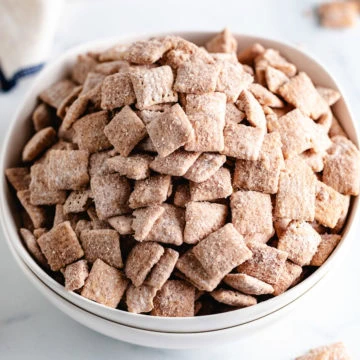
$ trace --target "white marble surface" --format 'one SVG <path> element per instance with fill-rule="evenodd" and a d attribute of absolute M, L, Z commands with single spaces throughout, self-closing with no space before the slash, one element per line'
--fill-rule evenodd
<path fill-rule="evenodd" d="M 166 351 L 139 347 L 116 341 L 98 334 L 78 324 L 63 314 L 42 297 L 18 269 L 0 233 L 0 359 L 103 359 L 214 359 L 248 359 L 289 360 L 312 347 L 340 340 L 344 341 L 355 359 L 360 359 L 360 347 L 359 343 L 360 323 L 359 301 L 360 243 L 355 240 L 345 262 L 314 290 L 303 305 L 280 322 L 250 337 L 239 338 L 237 342 L 214 348 L 179 351 Z M 319 28 L 314 17 L 306 15 L 316 2 L 288 0 L 274 1 L 259 0 L 245 1 L 197 1 L 192 0 L 172 1 L 103 1 L 71 1 L 66 6 L 66 12 L 61 19 L 52 54 L 53 56 L 72 46 L 84 41 L 126 33 L 177 30 L 219 30 L 227 24 L 233 31 L 275 37 L 296 44 L 310 51 L 327 66 L 344 89 L 357 122 L 360 114 L 360 74 L 358 70 L 360 58 L 360 28 L 343 31 L 333 31 Z M 11 117 L 34 78 L 23 81 L 12 93 L 0 95 L 0 136 L 2 140 Z"/>

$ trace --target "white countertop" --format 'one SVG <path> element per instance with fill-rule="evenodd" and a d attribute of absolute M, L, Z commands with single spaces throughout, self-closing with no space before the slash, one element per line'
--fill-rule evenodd
<path fill-rule="evenodd" d="M 360 242 L 355 240 L 345 262 L 337 269 L 331 272 L 306 300 L 304 304 L 281 321 L 255 335 L 240 339 L 234 343 L 214 348 L 179 351 L 159 350 L 139 347 L 113 340 L 87 329 L 69 318 L 53 306 L 30 284 L 15 263 L 0 232 L 0 359 L 87 359 L 190 359 L 248 359 L 289 360 L 313 347 L 341 340 L 345 343 L 355 359 L 360 359 L 360 346 L 359 342 L 360 324 L 359 300 L 360 294 L 359 276 L 360 272 Z M 249 1 L 196 1 L 192 0 L 172 1 L 77 1 L 69 1 L 66 7 L 67 14 L 62 16 L 53 51 L 53 56 L 74 45 L 98 38 L 138 32 L 153 32 L 173 30 L 220 30 L 226 25 L 235 32 L 243 32 L 283 39 L 310 51 L 328 67 L 346 93 L 355 118 L 359 122 L 360 110 L 360 27 L 343 31 L 335 31 L 318 28 L 315 17 L 307 15 L 316 2 L 307 0 L 297 1 L 282 0 L 278 1 L 255 0 Z M 8 94 L 0 94 L 0 135 L 1 139 L 14 112 L 34 78 L 30 78 L 21 82 L 17 88 Z"/>

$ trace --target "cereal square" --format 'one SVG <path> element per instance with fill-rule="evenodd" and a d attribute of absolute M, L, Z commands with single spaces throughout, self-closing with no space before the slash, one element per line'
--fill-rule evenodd
<path fill-rule="evenodd" d="M 295 220 L 313 221 L 315 217 L 315 209 L 316 177 L 310 167 L 301 159 L 294 158 L 296 159 L 289 159 L 285 161 L 285 168 L 280 172 L 279 187 L 276 197 L 275 206 L 275 217 L 282 218 L 287 218 Z"/>
<path fill-rule="evenodd" d="M 207 42 L 205 46 L 208 52 L 215 53 L 232 53 L 236 52 L 237 48 L 237 42 L 236 40 L 228 28 L 225 28 L 224 30 L 216 35 Z"/>
<path fill-rule="evenodd" d="M 97 61 L 89 54 L 83 54 L 85 55 L 80 55 L 78 56 L 76 61 L 72 68 L 71 75 L 72 79 L 77 83 L 82 85 L 85 81 L 89 72 L 93 71 L 96 65 L 97 65 Z"/>
<path fill-rule="evenodd" d="M 313 119 L 318 119 L 320 116 L 328 111 L 328 105 L 324 99 L 320 95 L 314 86 L 311 80 L 306 73 L 302 72 L 292 78 L 286 83 L 281 86 L 278 90 L 279 94 L 289 103 L 300 110 L 307 116 L 311 117 Z"/>
<path fill-rule="evenodd" d="M 121 71 L 122 70 L 128 69 L 130 68 L 130 64 L 126 61 L 122 60 L 113 60 L 108 61 L 105 61 L 100 63 L 95 66 L 95 72 L 101 74 L 105 75 L 109 75 L 114 74 Z"/>
<path fill-rule="evenodd" d="M 277 296 L 283 293 L 296 282 L 299 278 L 302 272 L 302 267 L 292 263 L 293 262 L 287 261 L 282 272 L 279 278 L 275 284 L 273 285 L 274 291 L 273 295 Z"/>
<path fill-rule="evenodd" d="M 179 207 L 185 207 L 188 202 L 191 201 L 190 194 L 190 190 L 188 182 L 183 184 L 179 184 L 176 188 L 174 195 L 174 199 L 173 201 L 174 205 L 178 206 Z"/>
<path fill-rule="evenodd" d="M 218 230 L 225 225 L 226 220 L 228 213 L 228 209 L 226 205 L 206 202 L 197 202 L 191 201 L 186 204 L 184 238 L 184 242 L 190 244 L 195 244 L 209 235 L 213 232 Z"/>
<path fill-rule="evenodd" d="M 211 234 L 204 239 L 192 249 L 193 253 L 200 262 L 208 274 L 215 276 L 224 276 L 230 272 L 234 268 L 252 257 L 252 253 L 246 246 L 242 236 L 237 231 L 232 224 L 229 223 Z"/>
<path fill-rule="evenodd" d="M 184 281 L 180 280 L 168 280 L 157 294 L 154 300 L 154 307 L 150 315 L 156 316 L 171 317 L 189 317 L 194 316 L 195 288 Z"/>
<path fill-rule="evenodd" d="M 190 122 L 187 116 L 179 104 L 176 104 L 164 112 L 161 116 L 157 117 L 146 126 L 150 138 L 156 150 L 160 156 L 164 157 L 170 154 L 183 145 L 188 142 L 193 134 L 193 130 Z"/>
<path fill-rule="evenodd" d="M 259 156 L 265 133 L 263 129 L 249 126 L 241 124 L 231 123 L 226 123 L 224 130 L 224 148 L 222 154 L 240 159 L 253 160 L 257 160 Z"/>
<path fill-rule="evenodd" d="M 251 258 L 239 266 L 237 269 L 239 273 L 243 273 L 256 278 L 271 285 L 275 284 L 278 280 L 284 268 L 286 261 L 287 257 L 287 253 L 285 252 L 269 246 L 265 244 L 257 243 L 249 243 L 248 246 L 253 254 Z"/>
<path fill-rule="evenodd" d="M 15 168 L 9 168 L 5 170 L 5 174 L 7 178 L 7 179 L 14 189 L 17 191 L 25 190 L 29 188 L 31 180 L 29 168 L 27 167 L 17 167 Z"/>
<path fill-rule="evenodd" d="M 325 346 L 323 346 L 310 350 L 307 354 L 296 358 L 295 360 L 351 360 L 350 356 L 347 351 L 343 343 L 340 342 Z"/>
<path fill-rule="evenodd" d="M 237 124 L 243 121 L 245 117 L 245 113 L 238 108 L 235 104 L 231 103 L 227 103 L 226 106 L 225 123 L 233 122 Z"/>
<path fill-rule="evenodd" d="M 78 190 L 87 185 L 89 181 L 88 168 L 89 153 L 84 150 L 50 150 L 47 167 L 48 185 L 50 189 L 59 190 Z"/>
<path fill-rule="evenodd" d="M 329 150 L 324 162 L 323 178 L 323 182 L 342 194 L 355 196 L 359 194 L 360 186 L 360 153 L 356 146 L 348 139 L 342 136 L 336 136 L 332 138 L 333 143 Z"/>
<path fill-rule="evenodd" d="M 86 260 L 90 263 L 94 263 L 96 259 L 100 259 L 105 262 L 109 265 L 118 268 L 122 268 L 123 264 L 120 247 L 120 238 L 118 232 L 114 230 L 106 229 L 99 230 L 85 230 L 81 232 L 80 240 L 84 251 Z"/>
<path fill-rule="evenodd" d="M 199 60 L 197 61 L 192 61 L 186 62 L 179 66 L 177 70 L 177 74 L 176 79 L 174 85 L 174 90 L 181 93 L 194 94 L 201 94 L 210 93 L 215 91 L 220 70 L 220 66 L 217 64 L 209 64 Z"/>
<path fill-rule="evenodd" d="M 214 200 L 227 197 L 231 195 L 233 190 L 231 183 L 231 175 L 229 170 L 223 167 L 221 167 L 216 173 L 207 180 L 200 183 L 190 182 L 190 193 L 192 201 L 205 201 Z"/>
<path fill-rule="evenodd" d="M 167 174 L 173 176 L 183 176 L 194 163 L 201 153 L 195 152 L 188 152 L 184 150 L 180 149 L 165 157 L 157 156 L 150 164 L 150 168 L 155 171 L 162 174 Z"/>
<path fill-rule="evenodd" d="M 37 241 L 40 248 L 50 266 L 52 271 L 57 271 L 69 264 L 70 264 L 84 256 L 84 252 L 79 242 L 75 233 L 70 224 L 70 222 L 66 221 L 56 226 L 40 237 Z"/>
<path fill-rule="evenodd" d="M 89 97 L 87 96 L 79 96 L 68 108 L 65 115 L 60 127 L 59 132 L 59 137 L 60 135 L 60 131 L 70 131 L 72 126 L 85 112 L 88 106 L 89 102 Z"/>
<path fill-rule="evenodd" d="M 113 217 L 107 219 L 108 223 L 121 235 L 129 235 L 133 233 L 132 224 L 133 220 L 133 216 L 127 216 L 122 215 Z"/>
<path fill-rule="evenodd" d="M 163 213 L 155 222 L 145 240 L 148 241 L 156 241 L 168 244 L 173 244 L 179 246 L 183 243 L 183 234 L 185 223 L 185 212 L 183 208 L 179 208 L 173 205 L 168 204 L 164 204 L 160 205 L 166 210 Z"/>
<path fill-rule="evenodd" d="M 73 89 L 62 101 L 58 107 L 56 111 L 56 115 L 61 119 L 65 119 L 66 114 L 71 106 L 77 99 L 82 92 L 83 91 L 83 87 L 81 86 L 77 86 L 73 88 Z"/>
<path fill-rule="evenodd" d="M 319 266 L 323 265 L 323 264 L 331 254 L 333 251 L 337 246 L 342 238 L 341 235 L 337 234 L 329 234 L 325 233 L 320 235 L 321 237 L 321 241 L 319 245 L 315 254 L 311 260 L 310 265 L 313 266 Z"/>
<path fill-rule="evenodd" d="M 311 149 L 309 150 L 304 152 L 299 155 L 314 172 L 317 173 L 322 171 L 324 167 L 324 159 L 323 159 L 325 155 L 323 152 L 315 152 L 315 151 Z"/>
<path fill-rule="evenodd" d="M 91 180 L 91 188 L 93 195 L 95 204 L 96 212 L 100 220 L 104 220 L 110 217 L 123 214 L 128 212 L 128 202 L 131 190 L 129 182 L 126 178 L 118 174 L 108 174 L 106 175 L 95 175 Z"/>
<path fill-rule="evenodd" d="M 150 156 L 145 154 L 138 154 L 126 157 L 119 155 L 106 160 L 106 164 L 108 168 L 111 172 L 116 172 L 130 179 L 137 180 L 142 180 L 147 178 L 150 174 L 149 164 L 154 158 Z"/>
<path fill-rule="evenodd" d="M 135 146 L 144 138 L 146 134 L 146 130 L 144 125 L 140 118 L 136 114 L 129 106 L 125 106 L 118 114 L 113 117 L 109 124 L 105 126 L 104 131 L 106 136 L 117 151 L 124 157 L 128 156 Z"/>
<path fill-rule="evenodd" d="M 231 195 L 231 202 L 232 222 L 237 231 L 242 235 L 254 233 L 271 233 L 273 228 L 272 213 L 272 204 L 270 195 L 254 191 L 237 191 Z"/>
<path fill-rule="evenodd" d="M 147 207 L 134 210 L 133 213 L 134 218 L 132 222 L 132 228 L 134 231 L 134 237 L 137 241 L 141 241 L 145 240 L 155 223 L 162 215 L 166 209 L 158 205 L 154 205 Z"/>
<path fill-rule="evenodd" d="M 284 104 L 282 100 L 270 91 L 265 87 L 259 84 L 254 83 L 249 85 L 249 90 L 259 103 L 263 106 L 268 106 L 272 108 L 280 108 L 284 107 Z"/>
<path fill-rule="evenodd" d="M 225 155 L 216 154 L 208 153 L 202 153 L 184 175 L 185 178 L 194 182 L 198 183 L 203 182 L 207 180 L 217 172 L 226 161 Z"/>
<path fill-rule="evenodd" d="M 114 155 L 112 150 L 108 151 L 105 151 L 91 154 L 89 158 L 89 173 L 90 177 L 92 177 L 96 175 L 104 175 L 109 173 L 110 171 L 106 160 L 110 158 Z"/>
<path fill-rule="evenodd" d="M 136 314 L 149 312 L 154 308 L 153 300 L 156 294 L 157 290 L 150 286 L 144 285 L 140 285 L 138 288 L 131 284 L 128 288 L 126 294 L 126 302 L 127 308 L 130 313 L 136 313 Z"/>
<path fill-rule="evenodd" d="M 231 290 L 219 289 L 210 293 L 211 296 L 217 301 L 226 304 L 230 306 L 234 306 L 238 308 L 241 308 L 250 306 L 255 305 L 257 304 L 257 300 L 255 297 L 248 295 L 243 294 L 239 292 Z"/>
<path fill-rule="evenodd" d="M 37 132 L 44 128 L 52 126 L 54 122 L 53 113 L 50 107 L 45 103 L 40 103 L 35 109 L 32 115 L 32 119 L 34 127 Z"/>
<path fill-rule="evenodd" d="M 107 110 L 111 110 L 122 107 L 126 105 L 130 105 L 134 103 L 136 99 L 135 94 L 131 80 L 129 71 L 126 69 L 111 75 L 107 76 L 104 80 L 101 86 L 101 108 Z"/>
<path fill-rule="evenodd" d="M 287 82 L 289 81 L 289 78 L 281 71 L 272 67 L 273 66 L 268 66 L 265 70 L 265 77 L 268 89 L 273 93 L 277 93 L 279 88 Z"/>
<path fill-rule="evenodd" d="M 156 175 L 148 178 L 144 180 L 139 180 L 135 182 L 134 189 L 130 196 L 129 200 L 129 204 L 130 208 L 135 209 L 140 207 L 144 207 L 163 203 L 168 197 L 171 184 L 171 177 L 164 175 Z"/>
<path fill-rule="evenodd" d="M 255 58 L 262 54 L 265 50 L 265 49 L 262 45 L 258 43 L 255 43 L 251 45 L 250 46 L 240 50 L 237 55 L 238 60 L 240 63 L 245 64 L 252 65 Z"/>
<path fill-rule="evenodd" d="M 47 220 L 47 213 L 44 207 L 32 205 L 30 199 L 31 194 L 30 190 L 26 189 L 28 190 L 21 190 L 17 192 L 17 196 L 21 204 L 29 216 L 34 227 L 34 228 L 38 228 L 42 227 L 46 224 Z"/>
<path fill-rule="evenodd" d="M 81 292 L 81 295 L 91 300 L 112 308 L 116 308 L 124 294 L 129 282 L 123 274 L 117 269 L 107 264 L 98 258 L 92 266 L 90 273 Z"/>
<path fill-rule="evenodd" d="M 130 76 L 136 97 L 136 107 L 140 109 L 140 110 L 145 109 L 153 105 L 171 102 L 177 102 L 178 98 L 177 93 L 173 91 L 174 76 L 170 66 L 165 65 L 160 67 L 150 68 L 140 67 L 130 72 Z"/>
<path fill-rule="evenodd" d="M 274 132 L 265 135 L 260 152 L 258 160 L 248 160 L 238 159 L 236 162 L 233 180 L 233 187 L 238 188 L 262 192 L 270 194 L 274 194 L 278 192 L 278 187 L 280 172 L 285 166 L 281 147 L 282 145 L 279 133 Z"/>
<path fill-rule="evenodd" d="M 252 295 L 257 295 L 272 294 L 274 291 L 274 287 L 254 277 L 244 274 L 235 273 L 226 275 L 223 279 L 224 283 L 237 290 L 245 294 Z"/>
<path fill-rule="evenodd" d="M 179 253 L 172 249 L 166 248 L 164 253 L 159 260 L 154 266 L 144 282 L 145 284 L 154 288 L 157 290 L 161 289 L 172 273 L 172 272 L 179 257 Z"/>
<path fill-rule="evenodd" d="M 278 249 L 284 251 L 288 253 L 288 258 L 295 263 L 301 266 L 308 265 L 310 264 L 312 258 L 316 252 L 318 246 L 321 241 L 321 237 L 313 228 L 309 223 L 305 222 L 293 221 L 289 225 L 285 231 L 279 239 L 278 245 Z"/>
<path fill-rule="evenodd" d="M 30 253 L 39 264 L 44 267 L 47 267 L 47 262 L 43 254 L 40 249 L 39 245 L 37 243 L 36 239 L 37 239 L 32 232 L 27 229 L 21 227 L 20 232 L 21 236 L 26 246 L 26 247 Z"/>
<path fill-rule="evenodd" d="M 266 60 L 267 64 L 281 71 L 287 75 L 287 76 L 292 77 L 296 74 L 297 70 L 295 65 L 289 62 L 281 55 L 280 55 L 279 51 L 269 48 L 264 51 L 263 54 L 261 54 L 260 58 Z"/>
<path fill-rule="evenodd" d="M 69 291 L 79 290 L 83 287 L 88 276 L 89 275 L 88 268 L 86 260 L 80 260 L 76 262 L 68 265 L 67 265 L 63 273 L 65 281 L 65 289 Z"/>
<path fill-rule="evenodd" d="M 155 264 L 159 261 L 164 252 L 164 248 L 160 245 L 154 242 L 143 242 L 135 245 L 135 247 L 131 250 L 126 262 L 125 269 L 125 274 L 132 282 L 136 286 L 142 285 L 146 277 Z"/>
<path fill-rule="evenodd" d="M 111 144 L 106 136 L 105 137 L 104 130 L 105 127 L 108 123 L 108 116 L 106 111 L 100 111 L 85 116 L 76 121 L 73 127 L 75 134 L 73 140 L 78 146 L 80 150 L 86 150 L 92 153 L 107 149 L 111 147 Z"/>
<path fill-rule="evenodd" d="M 69 95 L 76 85 L 71 81 L 66 79 L 67 80 L 62 80 L 52 85 L 46 89 L 41 92 L 39 96 L 42 101 L 47 104 L 54 108 L 58 108 L 64 99 Z"/>
<path fill-rule="evenodd" d="M 80 213 L 86 211 L 89 206 L 91 201 L 90 195 L 90 190 L 84 190 L 80 191 L 74 191 L 70 193 L 66 200 L 64 204 L 63 210 L 65 214 L 72 213 Z"/>
<path fill-rule="evenodd" d="M 335 104 L 341 97 L 341 95 L 339 91 L 329 88 L 326 87 L 316 86 L 316 89 L 321 96 L 326 102 L 329 106 L 331 106 Z"/>
<path fill-rule="evenodd" d="M 340 2 L 342 1 L 334 1 L 332 2 L 324 3 L 319 6 L 318 11 L 319 18 L 321 26 L 331 28 L 345 28 L 352 27 L 356 25 L 359 11 L 358 4 L 354 1 Z"/>
<path fill-rule="evenodd" d="M 87 230 L 93 230 L 93 225 L 92 221 L 84 220 L 82 219 L 78 221 L 77 222 L 74 230 L 78 238 L 80 238 L 81 234 L 82 231 Z"/>
<path fill-rule="evenodd" d="M 209 93 L 201 95 L 188 95 L 186 98 L 186 113 L 194 130 L 193 136 L 185 146 L 185 150 L 190 151 L 197 151 L 201 152 L 210 151 L 222 151 L 224 147 L 224 142 L 223 131 L 225 123 L 226 105 L 226 96 L 222 93 L 217 92 L 215 93 Z"/>

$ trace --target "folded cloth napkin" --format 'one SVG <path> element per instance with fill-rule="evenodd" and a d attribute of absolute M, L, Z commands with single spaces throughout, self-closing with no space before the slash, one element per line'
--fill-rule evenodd
<path fill-rule="evenodd" d="M 58 20 L 61 13 L 64 0 L 0 0 L 0 90 L 6 91 L 12 88 L 16 83 L 18 79 L 38 71 L 42 66 L 50 51 Z"/>

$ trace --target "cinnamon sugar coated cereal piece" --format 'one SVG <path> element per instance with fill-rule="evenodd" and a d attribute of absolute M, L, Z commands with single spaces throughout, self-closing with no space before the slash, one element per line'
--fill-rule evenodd
<path fill-rule="evenodd" d="M 16 191 L 26 190 L 29 188 L 31 180 L 29 168 L 25 167 L 17 167 L 15 168 L 9 168 L 5 170 L 5 174 L 9 182 Z"/>
<path fill-rule="evenodd" d="M 296 358 L 296 360 L 320 360 L 324 359 L 333 360 L 351 360 L 351 358 L 343 343 L 339 342 L 333 344 L 319 347 L 311 350 L 306 354 L 302 356 Z"/>
<path fill-rule="evenodd" d="M 273 295 L 277 296 L 283 293 L 290 287 L 295 283 L 300 276 L 302 272 L 302 267 L 293 263 L 289 261 L 286 261 L 286 263 L 282 272 L 280 275 L 279 279 L 277 281 L 273 286 L 274 290 Z"/>
<path fill-rule="evenodd" d="M 36 131 L 40 131 L 40 130 L 53 125 L 53 114 L 50 107 L 45 103 L 40 103 L 35 109 L 32 115 L 32 119 L 35 130 Z"/>
<path fill-rule="evenodd" d="M 132 216 L 121 215 L 119 216 L 112 217 L 107 219 L 108 223 L 121 235 L 129 235 L 133 233 L 132 224 L 133 220 Z"/>
<path fill-rule="evenodd" d="M 232 53 L 236 52 L 237 48 L 237 41 L 232 35 L 229 29 L 225 28 L 224 30 L 215 36 L 206 43 L 206 48 L 209 52 L 214 53 Z"/>
<path fill-rule="evenodd" d="M 45 103 L 49 105 L 54 108 L 58 108 L 62 102 L 70 93 L 76 85 L 71 81 L 66 79 L 67 80 L 62 80 L 52 85 L 48 88 L 44 90 L 40 93 L 39 98 Z"/>
<path fill-rule="evenodd" d="M 91 72 L 95 67 L 97 63 L 95 59 L 89 54 L 84 54 L 78 56 L 76 61 L 72 69 L 71 76 L 74 81 L 80 84 L 84 83 L 89 72 Z"/>
<path fill-rule="evenodd" d="M 116 308 L 118 305 L 125 292 L 129 282 L 119 270 L 110 266 L 98 258 L 93 265 L 81 293 L 81 295 L 89 299 L 112 308 Z"/>
<path fill-rule="evenodd" d="M 291 63 L 280 54 L 279 51 L 269 48 L 268 47 L 260 56 L 260 58 L 266 60 L 267 64 L 281 71 L 287 75 L 287 76 L 292 77 L 296 74 L 297 70 L 296 66 L 295 65 Z"/>
<path fill-rule="evenodd" d="M 265 49 L 260 43 L 256 43 L 238 52 L 237 57 L 240 63 L 249 64 L 247 65 L 252 64 L 253 60 L 258 56 L 262 54 L 265 50 Z"/>
<path fill-rule="evenodd" d="M 316 86 L 316 89 L 319 93 L 322 96 L 329 106 L 331 106 L 335 104 L 341 97 L 341 94 L 336 90 L 329 88 L 318 86 Z"/>
<path fill-rule="evenodd" d="M 89 98 L 86 96 L 79 96 L 69 107 L 67 110 L 61 125 L 60 128 L 61 129 L 65 131 L 68 130 L 68 132 L 71 128 L 71 127 L 85 112 L 89 102 Z"/>
<path fill-rule="evenodd" d="M 270 285 L 254 277 L 244 274 L 235 273 L 233 274 L 229 274 L 225 276 L 223 280 L 226 284 L 235 289 L 245 294 L 252 295 L 258 295 L 271 294 L 274 292 L 274 288 Z"/>
<path fill-rule="evenodd" d="M 17 196 L 21 204 L 26 211 L 26 212 L 29 216 L 34 227 L 37 228 L 41 227 L 45 225 L 47 221 L 47 217 L 45 208 L 38 206 L 32 205 L 30 199 L 31 194 L 30 190 L 26 189 L 27 190 L 21 190 L 17 192 Z"/>
<path fill-rule="evenodd" d="M 64 274 L 65 282 L 65 289 L 69 291 L 79 290 L 83 287 L 88 276 L 89 275 L 88 268 L 86 260 L 80 260 L 76 262 L 68 265 L 67 265 L 63 274 Z"/>
<path fill-rule="evenodd" d="M 265 87 L 259 84 L 254 83 L 249 85 L 249 90 L 262 106 L 267 106 L 277 108 L 282 108 L 284 105 L 283 101 L 278 97 L 275 95 Z"/>
<path fill-rule="evenodd" d="M 134 238 L 139 241 L 145 240 L 155 223 L 160 217 L 164 213 L 165 209 L 158 205 L 154 205 L 144 208 L 136 209 L 133 213 L 134 218 L 132 222 L 132 228 L 134 231 Z"/>
<path fill-rule="evenodd" d="M 268 89 L 273 93 L 277 93 L 279 88 L 287 82 L 289 81 L 289 78 L 281 71 L 272 67 L 273 66 L 267 66 L 265 70 L 265 77 Z"/>
<path fill-rule="evenodd" d="M 52 271 L 57 271 L 69 264 L 81 258 L 85 254 L 78 240 L 76 235 L 69 222 L 66 221 L 57 225 L 38 239 L 37 242 L 49 265 Z"/>
<path fill-rule="evenodd" d="M 318 10 L 318 14 L 321 26 L 331 28 L 346 28 L 355 26 L 358 16 L 359 9 L 356 1 L 349 1 L 345 2 L 337 1 L 331 1 L 333 2 L 324 3 L 319 6 Z"/>
<path fill-rule="evenodd" d="M 74 191 L 70 193 L 65 202 L 64 205 L 63 209 L 65 214 L 72 213 L 80 213 L 86 211 L 90 204 L 90 195 L 91 195 L 89 190 L 85 190 L 81 191 Z"/>
<path fill-rule="evenodd" d="M 237 124 L 243 121 L 245 117 L 245 113 L 243 111 L 239 110 L 237 106 L 235 104 L 231 103 L 227 103 L 226 106 L 225 123 L 232 122 L 230 121 L 237 123 Z"/>
<path fill-rule="evenodd" d="M 231 290 L 219 289 L 210 293 L 210 294 L 213 298 L 219 302 L 232 306 L 241 307 L 246 307 L 251 306 L 257 304 L 257 301 L 255 297 L 248 295 L 243 294 L 239 292 Z"/>
<path fill-rule="evenodd" d="M 151 314 L 155 316 L 174 317 L 187 317 L 194 316 L 195 288 L 184 281 L 178 280 L 168 280 L 164 285 L 160 291 L 157 294 L 154 300 L 154 307 Z"/>
<path fill-rule="evenodd" d="M 332 252 L 339 243 L 342 237 L 338 234 L 321 234 L 321 240 L 319 245 L 315 254 L 311 260 L 310 265 L 315 266 L 321 266 L 327 259 L 331 254 Z"/>
<path fill-rule="evenodd" d="M 37 242 L 37 238 L 32 232 L 27 229 L 21 227 L 20 232 L 21 236 L 26 246 L 26 247 L 30 253 L 34 258 L 40 265 L 45 267 L 47 266 L 47 262 L 42 252 L 41 251 L 39 246 Z"/>
<path fill-rule="evenodd" d="M 150 311 L 154 308 L 153 300 L 156 294 L 157 290 L 150 286 L 145 285 L 141 285 L 138 287 L 133 286 L 135 285 L 130 285 L 127 290 L 126 295 L 126 304 L 129 312 L 134 313 L 145 313 Z"/>

